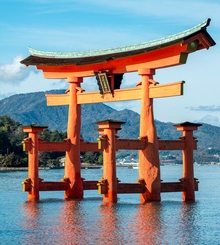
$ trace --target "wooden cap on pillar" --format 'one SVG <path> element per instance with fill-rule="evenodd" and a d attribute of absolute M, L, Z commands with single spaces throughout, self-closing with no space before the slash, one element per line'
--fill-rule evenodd
<path fill-rule="evenodd" d="M 26 132 L 30 133 L 31 132 L 43 132 L 44 129 L 49 127 L 47 126 L 42 126 L 35 124 L 30 124 L 32 125 L 23 126 L 23 131 Z"/>
<path fill-rule="evenodd" d="M 188 130 L 192 131 L 193 130 L 197 130 L 198 128 L 199 127 L 203 125 L 199 123 L 192 123 L 187 121 L 179 124 L 174 124 L 173 127 L 174 125 L 177 129 L 178 130 L 184 131 Z"/>
<path fill-rule="evenodd" d="M 115 120 L 109 119 L 105 119 L 107 120 L 95 122 L 95 124 L 98 124 L 100 130 L 101 129 L 114 128 L 114 129 L 119 130 L 121 129 L 121 124 L 123 124 L 126 122 L 122 121 Z"/>

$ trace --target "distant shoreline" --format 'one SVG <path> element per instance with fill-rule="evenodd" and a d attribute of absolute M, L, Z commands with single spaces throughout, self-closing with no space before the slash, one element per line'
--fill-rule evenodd
<path fill-rule="evenodd" d="M 19 171 L 28 171 L 28 167 L 0 167 L 0 172 Z M 88 164 L 82 164 L 81 169 L 99 169 L 103 167 L 102 165 Z M 195 164 L 193 165 L 200 166 L 220 166 L 220 164 L 218 163 L 202 164 L 193 163 Z M 53 169 L 49 167 L 39 167 L 39 170 L 53 170 Z M 160 166 L 178 165 L 180 164 L 164 164 Z M 116 165 L 116 167 L 128 167 L 130 166 Z M 60 168 L 54 168 L 54 169 L 59 169 Z M 61 168 L 60 169 L 64 169 L 65 168 Z"/>
<path fill-rule="evenodd" d="M 28 171 L 28 167 L 0 167 L 0 172 L 16 171 Z M 84 163 L 81 165 L 81 169 L 97 169 L 102 168 L 102 165 L 88 164 Z M 37 169 L 42 170 L 51 170 L 60 169 L 64 169 L 64 167 L 57 168 L 57 167 L 52 168 L 50 167 L 40 167 Z"/>
<path fill-rule="evenodd" d="M 0 167 L 0 172 L 11 171 L 28 171 L 28 167 Z M 39 170 L 48 170 L 51 168 L 47 167 L 39 167 Z"/>

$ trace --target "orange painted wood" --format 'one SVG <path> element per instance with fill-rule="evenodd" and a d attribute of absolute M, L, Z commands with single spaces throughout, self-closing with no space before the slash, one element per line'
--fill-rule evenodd
<path fill-rule="evenodd" d="M 146 69 L 141 69 L 138 74 L 142 76 L 142 94 L 140 120 L 140 137 L 148 137 L 148 142 L 147 147 L 143 150 L 139 150 L 139 179 L 143 179 L 146 184 L 146 191 L 140 195 L 140 199 L 141 203 L 149 201 L 161 201 L 160 192 L 161 187 L 160 172 L 160 165 L 159 154 L 158 141 L 155 124 L 154 125 L 153 106 L 153 99 L 149 98 L 149 79 L 153 79 L 154 70 Z"/>
<path fill-rule="evenodd" d="M 181 192 L 185 191 L 185 187 L 184 182 L 162 182 L 161 185 L 161 192 Z"/>
<path fill-rule="evenodd" d="M 66 182 L 55 182 L 49 181 L 51 182 L 46 181 L 48 182 L 40 182 L 39 185 L 39 190 L 42 191 L 59 191 L 63 190 L 64 191 L 68 189 L 69 188 L 69 184 Z"/>
<path fill-rule="evenodd" d="M 118 185 L 117 189 L 119 194 L 123 194 L 136 193 L 144 193 L 146 191 L 146 187 L 145 186 L 138 183 L 118 183 Z"/>
<path fill-rule="evenodd" d="M 124 139 L 120 139 L 116 141 L 116 148 L 117 150 L 121 149 L 134 150 L 143 150 L 145 149 L 147 145 L 147 141 L 141 140 L 132 140 Z"/>
<path fill-rule="evenodd" d="M 117 202 L 117 185 L 118 183 L 116 175 L 116 130 L 121 128 L 121 121 L 120 123 L 115 121 L 114 122 L 108 120 L 100 122 L 97 123 L 99 127 L 99 134 L 104 135 L 107 140 L 107 146 L 103 151 L 103 177 L 99 182 L 99 188 L 98 186 L 99 193 L 102 193 L 106 191 L 106 187 L 107 187 L 107 191 L 108 192 L 103 195 L 103 201 L 106 202 L 110 202 L 114 203 Z"/>
<path fill-rule="evenodd" d="M 23 141 L 23 144 L 28 144 L 27 148 L 28 152 L 28 178 L 23 183 L 23 187 L 24 189 L 29 188 L 28 191 L 28 200 L 33 201 L 39 200 L 39 175 L 38 164 L 39 166 L 38 157 L 38 133 L 43 131 L 46 127 L 44 127 L 33 125 L 28 125 L 30 126 L 25 126 L 23 127 L 23 131 L 28 133 L 28 138 Z M 31 142 L 31 146 L 29 145 Z"/>
<path fill-rule="evenodd" d="M 81 141 L 80 144 L 80 151 L 83 152 L 87 152 L 89 151 L 94 152 L 98 152 L 103 150 L 98 148 L 98 143 L 94 142 L 87 142 Z"/>
<path fill-rule="evenodd" d="M 46 94 L 47 107 L 48 106 L 56 106 L 65 105 L 69 105 L 69 94 Z"/>
<path fill-rule="evenodd" d="M 31 138 L 32 146 L 33 146 L 31 150 L 28 155 L 28 178 L 32 179 L 31 180 L 31 187 L 32 185 L 31 191 L 28 192 L 28 200 L 38 200 L 39 198 L 39 181 L 38 162 L 38 132 L 33 132 L 35 133 L 29 133 L 29 138 Z"/>
<path fill-rule="evenodd" d="M 147 141 L 141 140 L 133 140 L 123 139 L 120 139 L 116 140 L 116 150 L 122 149 L 133 150 L 131 149 L 136 150 L 145 149 L 146 145 L 147 145 Z M 81 141 L 80 144 L 80 151 L 83 152 L 91 151 L 95 152 L 96 151 L 102 151 L 104 148 L 99 149 L 98 147 L 98 143 L 92 142 L 85 142 Z"/>
<path fill-rule="evenodd" d="M 114 90 L 114 95 L 110 94 L 106 94 L 103 96 L 98 92 L 89 92 L 77 93 L 77 104 L 98 103 L 115 102 L 119 101 L 132 100 L 140 100 L 141 98 L 141 86 L 140 86 L 136 88 L 132 88 L 120 89 Z M 179 81 L 181 82 L 178 82 L 167 84 L 158 85 L 149 87 L 150 92 L 149 93 L 150 98 L 160 98 L 174 96 L 179 96 L 183 95 L 183 87 L 184 81 Z M 69 94 L 46 94 L 47 102 L 47 106 L 52 106 L 69 105 Z"/>
<path fill-rule="evenodd" d="M 87 181 L 83 180 L 83 189 L 86 190 L 97 190 L 98 188 L 98 184 L 97 186 L 98 182 L 99 181 Z"/>
<path fill-rule="evenodd" d="M 179 96 L 183 95 L 183 86 L 185 82 L 183 81 L 178 81 L 180 82 L 176 82 L 167 84 L 156 85 L 156 86 L 151 85 L 149 88 L 149 98 L 162 98 L 166 97 Z"/>
<path fill-rule="evenodd" d="M 186 63 L 187 53 L 185 55 L 184 53 L 187 49 L 188 45 L 179 43 L 173 46 L 166 47 L 158 50 L 139 55 L 135 55 L 127 57 L 110 60 L 101 63 L 95 64 L 91 64 L 79 66 L 75 65 L 61 66 L 37 66 L 37 68 L 43 70 L 45 78 L 66 78 L 70 76 L 78 76 L 79 78 L 81 72 L 82 77 L 91 76 L 91 71 L 109 70 L 113 73 L 121 73 L 132 72 L 136 71 L 141 68 L 147 67 L 156 69 L 157 68 L 167 67 Z"/>
<path fill-rule="evenodd" d="M 43 71 L 44 78 L 49 79 L 65 79 L 72 76 L 80 77 L 84 78 L 82 77 L 90 77 L 94 76 L 94 70 L 90 70 L 86 71 L 81 71 L 77 72 L 76 70 L 76 72 L 70 71 L 67 72 L 63 71 L 57 72 Z M 41 66 L 37 66 L 38 69 L 42 69 L 42 67 Z"/>
<path fill-rule="evenodd" d="M 23 128 L 23 132 L 31 133 L 32 134 L 36 134 L 34 133 L 38 134 L 39 132 L 43 132 L 44 129 L 48 127 L 40 126 L 39 127 L 34 125 L 30 125 L 28 126 L 24 126 Z"/>
<path fill-rule="evenodd" d="M 185 146 L 185 142 L 184 139 L 182 140 L 158 140 L 159 151 L 160 150 L 184 150 Z M 195 140 L 193 140 L 193 150 L 196 150 L 197 148 L 197 141 Z"/>
<path fill-rule="evenodd" d="M 141 68 L 150 67 L 148 68 L 156 69 L 170 67 L 178 65 L 185 64 L 189 55 L 186 53 L 181 53 L 176 55 L 172 57 L 164 58 L 157 60 L 150 61 L 134 64 L 128 65 L 124 65 L 123 67 L 111 65 L 111 67 L 107 66 L 108 67 L 102 70 L 111 70 L 114 74 L 120 73 L 123 73 L 134 72 Z M 70 72 L 70 71 L 66 72 L 62 71 L 54 72 L 45 71 L 45 67 L 43 70 L 41 66 L 37 66 L 38 69 L 42 69 L 43 71 L 44 77 L 47 79 L 65 79 L 70 76 L 85 77 L 89 77 L 94 76 L 94 72 L 102 69 L 102 67 L 106 67 L 106 63 L 103 64 L 98 66 L 97 65 L 93 65 L 93 67 L 89 67 L 89 69 L 93 68 L 96 69 L 96 70 L 80 71 L 74 71 Z M 74 70 L 79 69 L 76 65 L 73 69 Z"/>
<path fill-rule="evenodd" d="M 183 151 L 183 177 L 185 180 L 185 184 L 186 188 L 182 196 L 183 201 L 191 200 L 195 200 L 195 195 L 194 190 L 195 192 L 194 179 L 194 175 L 193 156 L 193 131 L 189 130 L 185 131 L 183 131 L 183 136 L 185 136 L 185 148 Z"/>
<path fill-rule="evenodd" d="M 69 151 L 71 146 L 70 143 L 70 141 L 60 142 L 43 142 L 39 140 L 38 149 L 40 151 L 47 151 L 62 152 Z"/>
<path fill-rule="evenodd" d="M 140 99 L 140 89 L 138 88 L 130 88 L 128 89 L 120 89 L 114 90 L 114 94 L 110 94 L 101 95 L 99 91 L 95 92 L 87 92 L 79 94 L 78 95 L 78 103 L 82 104 L 95 103 L 99 103 L 114 102 L 128 100 L 135 100 Z"/>
<path fill-rule="evenodd" d="M 185 146 L 185 142 L 181 140 L 158 140 L 158 144 L 159 150 L 183 150 Z"/>
<path fill-rule="evenodd" d="M 28 155 L 28 177 L 31 181 L 31 191 L 28 192 L 28 200 L 34 201 L 39 199 L 39 181 L 38 162 L 38 132 L 40 132 L 35 130 L 37 129 L 33 129 L 34 132 L 29 132 L 29 138 L 30 138 L 32 143 L 32 147 Z"/>
<path fill-rule="evenodd" d="M 66 141 L 67 142 L 47 142 L 37 141 L 39 142 L 38 146 L 38 150 L 41 151 L 47 151 L 62 152 L 69 151 L 70 147 L 70 142 Z M 121 149 L 134 150 L 142 150 L 146 148 L 147 142 L 146 141 L 136 140 L 122 139 L 118 139 L 116 142 L 116 148 L 117 150 Z M 159 150 L 184 150 L 185 144 L 184 140 L 158 140 L 158 144 Z M 82 152 L 86 152 L 90 151 L 92 152 L 101 151 L 104 149 L 99 149 L 98 147 L 98 143 L 94 142 L 87 142 L 81 141 L 80 144 L 80 151 Z M 28 141 L 23 143 L 24 147 L 24 151 L 30 151 L 32 147 L 31 146 L 31 142 Z M 197 150 L 197 140 L 193 140 L 193 150 Z"/>
<path fill-rule="evenodd" d="M 193 136 L 193 131 L 199 129 L 197 128 L 202 125 L 197 124 L 193 124 L 187 123 L 185 124 L 175 125 L 177 129 L 183 131 L 183 136 L 185 143 L 185 147 L 182 152 L 183 152 L 183 176 L 182 180 L 183 180 L 185 185 L 185 189 L 183 193 L 182 194 L 182 200 L 185 201 L 189 201 L 187 200 L 194 201 L 195 199 L 195 190 L 198 189 L 198 184 L 195 178 L 194 179 L 193 151 L 195 140 Z"/>
<path fill-rule="evenodd" d="M 186 53 L 181 53 L 176 55 L 175 55 L 171 57 L 167 57 L 156 60 L 140 63 L 132 65 L 127 65 L 126 68 L 126 72 L 133 72 L 139 70 L 139 69 L 147 67 L 151 69 L 156 69 L 170 67 L 178 65 L 185 64 L 187 60 L 188 56 L 188 54 Z"/>
<path fill-rule="evenodd" d="M 103 199 L 104 202 L 113 202 L 113 203 L 117 202 L 117 187 L 116 168 L 116 151 L 115 134 L 115 130 L 111 128 L 107 128 L 105 129 L 104 130 L 104 134 L 107 135 L 108 141 L 108 146 L 103 152 L 103 175 L 104 179 L 107 179 L 108 185 L 108 190 L 107 194 L 104 194 Z"/>
<path fill-rule="evenodd" d="M 77 104 L 77 88 L 80 87 L 80 82 L 82 82 L 82 79 L 76 78 L 74 77 L 67 80 L 70 84 L 70 97 L 69 104 L 68 119 L 67 136 L 71 143 L 70 150 L 66 152 L 65 165 L 65 171 L 64 169 L 65 174 L 64 178 L 68 178 L 70 182 L 70 186 L 65 192 L 64 198 L 83 198 L 83 185 L 81 175 L 80 151 L 80 140 L 81 118 L 81 106 Z"/>

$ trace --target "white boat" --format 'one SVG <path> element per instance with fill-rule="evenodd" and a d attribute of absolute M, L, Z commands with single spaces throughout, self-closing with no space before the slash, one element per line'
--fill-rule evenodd
<path fill-rule="evenodd" d="M 121 162 L 120 160 L 118 164 L 117 162 L 117 166 L 120 167 L 126 167 L 130 169 L 138 169 L 138 163 L 137 161 L 133 159 L 129 161 L 125 159 L 124 158 Z"/>

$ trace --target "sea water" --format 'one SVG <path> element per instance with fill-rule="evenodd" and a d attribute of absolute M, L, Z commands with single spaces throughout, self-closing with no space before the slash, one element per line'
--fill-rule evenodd
<path fill-rule="evenodd" d="M 84 200 L 64 200 L 63 195 L 63 191 L 47 192 L 40 192 L 40 202 L 31 202 L 27 201 L 27 192 L 22 192 L 21 183 L 27 176 L 27 171 L 0 172 L 0 245 L 9 244 L 77 244 L 81 245 L 98 244 L 112 244 L 116 245 L 123 244 L 136 244 L 140 245 L 153 244 L 202 244 L 209 245 L 220 244 L 220 166 L 195 166 L 195 176 L 199 181 L 199 190 L 196 194 L 196 202 L 183 203 L 181 199 L 181 193 L 161 193 L 161 202 L 153 202 L 144 204 L 140 204 L 139 199 L 139 194 L 122 194 L 118 195 L 118 203 L 111 205 L 102 203 L 102 196 L 95 191 L 84 191 Z M 173 166 L 161 166 L 161 178 L 164 182 L 169 181 L 178 181 L 182 176 L 182 165 L 177 165 Z M 123 182 L 135 182 L 138 178 L 138 170 L 117 167 L 117 178 Z M 40 170 L 39 175 L 46 181 L 59 181 L 63 176 L 63 169 L 57 170 Z M 102 176 L 102 169 L 82 169 L 82 177 L 88 180 L 99 180 Z"/>

